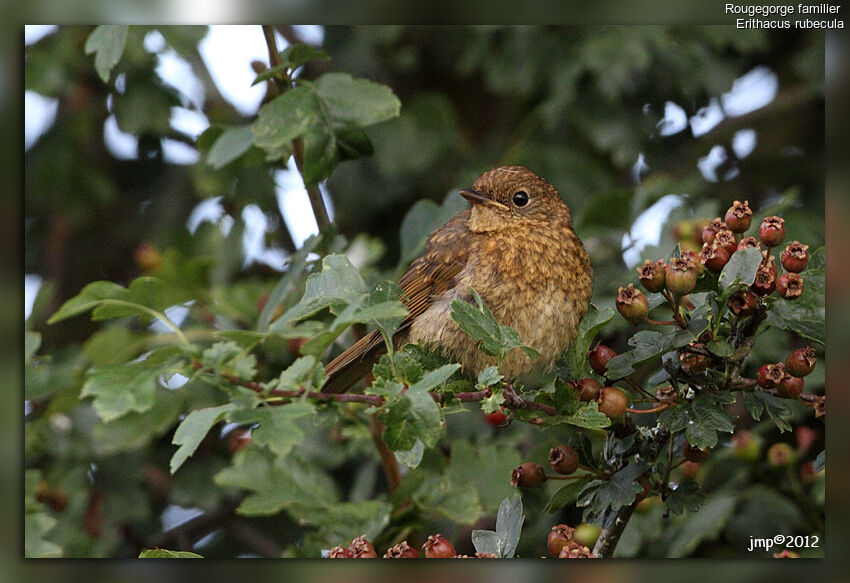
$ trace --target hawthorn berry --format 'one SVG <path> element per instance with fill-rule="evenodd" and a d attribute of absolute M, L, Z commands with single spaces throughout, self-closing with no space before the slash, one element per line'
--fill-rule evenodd
<path fill-rule="evenodd" d="M 560 445 L 551 449 L 549 453 L 549 458 L 550 464 L 554 471 L 560 474 L 568 475 L 573 473 L 578 469 L 579 461 L 578 454 L 573 448 L 566 445 Z"/>
<path fill-rule="evenodd" d="M 644 294 L 630 283 L 628 286 L 619 288 L 616 300 L 616 306 L 620 314 L 628 321 L 632 323 L 639 323 L 645 320 L 648 314 L 649 310 L 648 300 Z"/>
<path fill-rule="evenodd" d="M 793 448 L 787 443 L 780 442 L 774 444 L 768 449 L 767 456 L 767 460 L 772 467 L 779 468 L 789 466 L 794 463 L 795 457 Z"/>
<path fill-rule="evenodd" d="M 531 462 L 525 462 L 511 472 L 511 485 L 515 487 L 528 488 L 540 487 L 546 479 L 543 467 L 538 464 Z"/>
<path fill-rule="evenodd" d="M 670 263 L 665 266 L 665 277 L 667 289 L 672 293 L 679 296 L 685 295 L 693 291 L 696 283 L 697 276 L 697 272 L 692 258 L 689 256 L 670 259 Z"/>
<path fill-rule="evenodd" d="M 403 541 L 388 549 L 383 556 L 385 558 L 398 558 L 402 559 L 407 558 L 419 558 L 418 552 L 412 547 L 411 547 L 407 541 Z"/>
<path fill-rule="evenodd" d="M 592 378 L 582 378 L 572 384 L 579 390 L 579 399 L 584 402 L 593 401 L 597 399 L 599 394 L 603 387 L 599 382 Z"/>
<path fill-rule="evenodd" d="M 153 243 L 149 242 L 143 242 L 136 250 L 134 256 L 137 265 L 145 272 L 155 272 L 163 265 L 163 255 Z"/>
<path fill-rule="evenodd" d="M 589 547 L 581 545 L 574 541 L 563 548 L 558 556 L 559 559 L 590 559 L 597 558 L 592 552 Z"/>
<path fill-rule="evenodd" d="M 507 416 L 504 411 L 504 407 L 500 407 L 500 409 L 491 413 L 483 413 L 484 418 L 486 422 L 494 427 L 502 427 L 508 425 L 507 420 Z"/>
<path fill-rule="evenodd" d="M 737 292 L 731 296 L 727 304 L 731 312 L 740 318 L 746 317 L 752 314 L 756 307 L 759 298 L 752 292 L 746 289 L 745 291 Z"/>
<path fill-rule="evenodd" d="M 731 256 L 737 249 L 738 242 L 733 232 L 727 229 L 722 229 L 718 231 L 712 244 L 723 246 L 731 257 Z"/>
<path fill-rule="evenodd" d="M 731 441 L 733 448 L 733 455 L 739 459 L 751 462 L 758 460 L 761 454 L 761 446 L 762 448 L 761 438 L 753 434 L 747 430 L 740 430 L 732 436 Z"/>
<path fill-rule="evenodd" d="M 796 299 L 800 297 L 804 288 L 804 282 L 802 277 L 797 273 L 784 273 L 776 280 L 776 290 L 778 294 L 785 299 L 790 300 Z"/>
<path fill-rule="evenodd" d="M 560 524 L 552 527 L 552 529 L 548 536 L 547 547 L 548 545 L 548 552 L 553 556 L 557 557 L 565 546 L 568 546 L 572 539 L 573 533 L 575 529 L 565 524 Z"/>
<path fill-rule="evenodd" d="M 716 235 L 720 230 L 727 228 L 726 224 L 718 217 L 713 219 L 703 228 L 702 235 L 702 242 L 710 244 L 713 242 Z"/>
<path fill-rule="evenodd" d="M 750 228 L 752 219 L 752 211 L 748 205 L 748 201 L 742 202 L 735 200 L 733 204 L 727 211 L 725 215 L 724 220 L 729 230 L 735 233 L 742 233 L 746 231 Z"/>
<path fill-rule="evenodd" d="M 809 262 L 808 245 L 803 244 L 796 240 L 786 246 L 780 256 L 780 260 L 783 267 L 787 272 L 799 273 L 805 269 Z"/>
<path fill-rule="evenodd" d="M 768 247 L 775 247 L 781 244 L 784 239 L 785 235 L 784 219 L 777 216 L 769 216 L 763 220 L 759 228 L 758 235 L 762 243 Z"/>
<path fill-rule="evenodd" d="M 720 244 L 710 243 L 705 243 L 700 253 L 700 260 L 703 265 L 713 272 L 719 273 L 728 262 L 730 258 L 730 254 L 726 247 Z"/>
<path fill-rule="evenodd" d="M 785 362 L 785 369 L 791 375 L 797 377 L 805 377 L 813 371 L 816 363 L 816 355 L 815 350 L 811 347 L 804 347 L 796 350 L 789 354 Z"/>
<path fill-rule="evenodd" d="M 330 549 L 327 554 L 326 558 L 334 559 L 338 559 L 353 558 L 353 554 L 352 551 L 345 547 L 339 545 Z"/>
<path fill-rule="evenodd" d="M 592 369 L 599 375 L 604 375 L 607 369 L 607 365 L 610 360 L 614 358 L 617 354 L 614 350 L 600 343 L 598 343 L 589 353 L 589 362 Z"/>
<path fill-rule="evenodd" d="M 444 539 L 440 533 L 435 535 L 430 535 L 422 547 L 426 558 L 451 558 L 455 556 L 455 550 L 451 543 Z"/>
<path fill-rule="evenodd" d="M 607 416 L 612 419 L 621 417 L 625 412 L 629 405 L 629 399 L 625 392 L 618 387 L 604 387 L 599 396 L 598 410 Z"/>
<path fill-rule="evenodd" d="M 760 265 L 756 272 L 753 284 L 751 286 L 751 290 L 758 295 L 769 295 L 776 289 L 777 271 L 775 261 L 772 256 L 768 256 L 767 262 Z"/>
<path fill-rule="evenodd" d="M 738 244 L 736 250 L 740 250 L 749 248 L 753 248 L 761 250 L 761 246 L 760 242 L 756 238 L 752 236 L 748 236 L 741 239 Z"/>
<path fill-rule="evenodd" d="M 684 480 L 695 481 L 697 478 L 701 467 L 700 463 L 685 460 L 679 467 L 680 472 Z"/>
<path fill-rule="evenodd" d="M 760 367 L 757 373 L 756 378 L 757 383 L 761 388 L 768 389 L 777 387 L 784 379 L 786 375 L 785 369 L 783 363 L 777 363 L 775 364 L 765 364 Z"/>
<path fill-rule="evenodd" d="M 694 446 L 687 442 L 686 442 L 683 449 L 683 453 L 686 460 L 697 463 L 703 461 L 709 457 L 710 453 L 710 448 L 701 449 Z"/>
<path fill-rule="evenodd" d="M 674 403 L 678 401 L 678 393 L 675 388 L 671 385 L 667 385 L 659 388 L 656 393 L 656 399 L 662 402 L 667 403 Z"/>
<path fill-rule="evenodd" d="M 579 544 L 591 548 L 595 545 L 601 531 L 600 527 L 594 524 L 582 523 L 577 526 L 573 534 L 573 540 Z"/>
<path fill-rule="evenodd" d="M 804 426 L 798 426 L 795 430 L 795 436 L 797 447 L 797 453 L 805 453 L 820 436 L 820 432 L 807 426 L 803 425 Z"/>
<path fill-rule="evenodd" d="M 371 542 L 365 539 L 365 535 L 361 535 L 354 538 L 350 544 L 349 548 L 354 558 L 379 558 Z"/>
<path fill-rule="evenodd" d="M 802 393 L 804 386 L 804 382 L 802 378 L 793 376 L 786 374 L 781 383 L 777 387 L 777 391 L 780 396 L 787 398 L 797 398 Z"/>
<path fill-rule="evenodd" d="M 652 261 L 646 260 L 642 266 L 636 269 L 639 275 L 639 281 L 648 292 L 659 292 L 663 290 L 665 285 L 665 265 L 663 260 Z"/>

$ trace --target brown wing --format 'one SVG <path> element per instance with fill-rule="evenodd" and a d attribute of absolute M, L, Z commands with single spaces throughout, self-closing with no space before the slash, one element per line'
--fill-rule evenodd
<path fill-rule="evenodd" d="M 400 344 L 412 322 L 429 307 L 435 298 L 440 296 L 454 285 L 454 277 L 464 268 L 472 234 L 465 225 L 471 211 L 467 210 L 460 213 L 431 235 L 423 255 L 416 259 L 401 277 L 398 283 L 406 297 L 401 298 L 409 313 L 394 336 L 394 343 Z M 367 374 L 386 349 L 380 333 L 376 330 L 366 335 L 328 364 L 325 369 L 328 380 L 321 391 L 330 393 L 341 393 Z"/>

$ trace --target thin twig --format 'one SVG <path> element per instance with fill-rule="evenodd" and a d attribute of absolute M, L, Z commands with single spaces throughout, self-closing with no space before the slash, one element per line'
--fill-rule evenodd
<path fill-rule="evenodd" d="M 647 414 L 659 412 L 664 410 L 672 406 L 668 403 L 663 403 L 661 404 L 649 409 L 636 409 L 630 408 L 626 409 L 627 412 L 635 414 Z"/>
<path fill-rule="evenodd" d="M 384 427 L 378 418 L 376 413 L 370 417 L 370 432 L 379 454 L 384 472 L 386 477 L 390 494 L 394 493 L 402 479 L 398 463 L 393 453 L 388 447 L 382 437 Z"/>

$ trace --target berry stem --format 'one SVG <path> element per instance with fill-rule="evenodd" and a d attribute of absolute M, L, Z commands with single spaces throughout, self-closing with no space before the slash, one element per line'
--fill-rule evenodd
<path fill-rule="evenodd" d="M 645 318 L 645 322 L 652 325 L 656 325 L 660 326 L 667 325 L 679 325 L 679 322 L 673 320 L 663 321 L 653 320 L 648 317 Z"/>
<path fill-rule="evenodd" d="M 627 412 L 635 414 L 647 414 L 659 412 L 664 410 L 670 407 L 670 403 L 663 403 L 661 404 L 649 409 L 636 409 L 630 408 L 626 409 Z"/>
<path fill-rule="evenodd" d="M 687 324 L 682 316 L 679 312 L 679 298 L 674 297 L 670 291 L 665 289 L 663 292 L 664 297 L 666 298 L 671 307 L 673 317 L 678 324 L 681 328 L 685 329 L 687 328 Z"/>

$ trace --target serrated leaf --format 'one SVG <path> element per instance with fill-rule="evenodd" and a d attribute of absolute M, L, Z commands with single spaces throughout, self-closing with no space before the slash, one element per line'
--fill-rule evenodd
<path fill-rule="evenodd" d="M 256 120 L 252 126 L 254 136 L 253 143 L 257 146 L 269 151 L 287 147 L 294 139 L 303 135 L 320 114 L 319 105 L 313 92 L 305 87 L 297 87 L 286 91 L 261 107 Z"/>
<path fill-rule="evenodd" d="M 257 423 L 258 425 L 252 432 L 252 438 L 259 445 L 267 446 L 277 457 L 282 457 L 288 454 L 304 437 L 304 431 L 297 425 L 297 420 L 315 414 L 315 406 L 311 403 L 304 401 L 294 401 L 285 405 L 260 407 L 249 410 L 242 409 L 231 412 L 228 416 L 228 421 L 240 424 L 246 424 Z"/>
<path fill-rule="evenodd" d="M 417 467 L 421 463 L 424 453 L 424 445 L 421 440 L 417 438 L 415 441 L 414 446 L 409 450 L 393 452 L 397 461 L 406 465 L 412 469 Z"/>
<path fill-rule="evenodd" d="M 138 558 L 145 559 L 194 559 L 203 558 L 203 556 L 193 552 L 187 551 L 177 551 L 165 549 L 145 549 L 140 553 Z"/>
<path fill-rule="evenodd" d="M 711 340 L 706 344 L 706 348 L 713 354 L 720 357 L 727 357 L 732 355 L 733 349 L 729 342 L 721 339 L 722 340 Z"/>
<path fill-rule="evenodd" d="M 725 289 L 736 281 L 746 285 L 751 285 L 754 281 L 757 269 L 763 258 L 760 250 L 753 248 L 747 248 L 735 251 L 721 272 L 718 283 L 721 289 Z"/>
<path fill-rule="evenodd" d="M 823 345 L 825 341 L 825 310 L 823 306 L 812 304 L 807 295 L 805 290 L 804 295 L 795 300 L 778 299 L 767 314 L 766 323 L 777 328 L 793 332 L 803 337 Z"/>
<path fill-rule="evenodd" d="M 692 481 L 686 481 L 678 484 L 676 488 L 670 491 L 666 496 L 664 500 L 669 510 L 673 513 L 678 515 L 683 514 L 686 510 L 692 512 L 697 512 L 702 504 L 705 500 L 705 496 L 701 491 L 698 484 Z"/>
<path fill-rule="evenodd" d="M 254 133 L 251 125 L 229 126 L 218 138 L 213 145 L 206 157 L 207 163 L 217 170 L 220 169 L 241 156 L 250 149 L 254 141 Z"/>
<path fill-rule="evenodd" d="M 400 398 L 389 406 L 386 412 L 381 415 L 381 420 L 385 426 L 383 437 L 389 448 L 393 450 L 409 450 L 414 446 L 417 438 L 430 447 L 435 445 L 443 430 L 441 410 L 428 391 L 447 379 L 460 365 L 445 365 L 439 369 L 429 372 L 417 383 L 402 394 Z"/>
<path fill-rule="evenodd" d="M 476 306 L 468 302 L 457 300 L 451 301 L 451 317 L 465 333 L 475 340 L 479 341 L 478 348 L 489 355 L 503 358 L 507 353 L 516 348 L 520 348 L 533 360 L 540 356 L 536 350 L 523 344 L 517 332 L 508 326 L 500 324 L 484 302 L 476 290 L 472 289 L 471 294 Z"/>
<path fill-rule="evenodd" d="M 736 496 L 729 493 L 723 492 L 715 495 L 702 506 L 701 510 L 687 519 L 673 540 L 667 552 L 667 558 L 688 556 L 702 541 L 713 540 L 718 536 L 729 519 L 733 514 L 738 501 Z M 680 484 L 679 488 L 683 488 L 684 484 Z"/>
<path fill-rule="evenodd" d="M 756 398 L 760 400 L 768 414 L 780 430 L 780 432 L 790 431 L 792 427 L 789 420 L 793 415 L 792 410 L 788 406 L 785 400 L 775 395 L 762 391 L 758 390 L 753 392 Z"/>
<path fill-rule="evenodd" d="M 804 289 L 809 292 L 813 292 L 816 294 L 823 294 L 825 289 L 825 272 L 826 268 L 825 255 L 825 247 L 820 247 L 811 253 L 809 262 L 806 268 L 801 274 L 804 280 Z"/>
<path fill-rule="evenodd" d="M 636 480 L 648 470 L 648 465 L 643 462 L 634 461 L 617 472 L 607 480 L 603 481 L 596 491 L 593 497 L 592 507 L 601 512 L 609 507 L 614 510 L 631 504 L 639 493 L 643 491 L 643 486 Z"/>
<path fill-rule="evenodd" d="M 105 84 L 109 82 L 111 71 L 121 58 L 125 47 L 129 28 L 127 25 L 101 25 L 96 27 L 86 40 L 85 49 L 86 54 L 95 53 L 95 68 Z"/>
<path fill-rule="evenodd" d="M 579 324 L 577 336 L 569 350 L 568 357 L 568 364 L 572 378 L 578 378 L 583 374 L 589 348 L 600 330 L 610 322 L 614 315 L 613 309 L 607 307 L 600 311 L 592 303 Z"/>
<path fill-rule="evenodd" d="M 93 406 L 99 417 L 106 422 L 117 419 L 132 411 L 143 413 L 152 407 L 155 399 L 158 378 L 163 372 L 163 367 L 145 360 L 91 370 L 80 394 L 80 398 L 93 397 Z"/>
<path fill-rule="evenodd" d="M 179 446 L 170 459 L 170 471 L 173 475 L 195 451 L 209 431 L 213 426 L 224 418 L 225 414 L 236 407 L 232 402 L 221 406 L 199 409 L 192 411 L 186 416 L 177 428 L 171 443 Z"/>
<path fill-rule="evenodd" d="M 481 530 L 473 530 L 471 538 L 477 553 L 488 553 L 500 558 L 512 558 L 516 549 L 524 520 L 522 502 L 520 496 L 515 494 L 512 498 L 505 498 L 500 505 L 497 515 L 495 531 Z"/>
<path fill-rule="evenodd" d="M 668 408 L 659 415 L 659 423 L 665 428 L 672 433 L 680 431 L 686 428 L 689 422 L 687 407 L 681 406 L 677 406 Z"/>
<path fill-rule="evenodd" d="M 596 402 L 588 402 L 579 406 L 572 414 L 563 416 L 561 421 L 580 427 L 590 429 L 601 429 L 607 427 L 611 424 L 609 417 L 599 411 L 598 406 Z"/>

